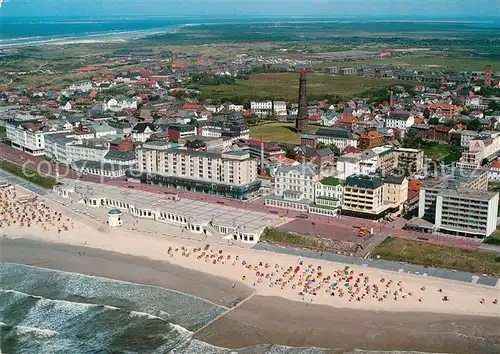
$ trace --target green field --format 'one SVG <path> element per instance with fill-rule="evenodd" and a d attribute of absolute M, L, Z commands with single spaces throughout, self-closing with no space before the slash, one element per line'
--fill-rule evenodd
<path fill-rule="evenodd" d="M 4 161 L 0 161 L 0 169 L 9 172 L 26 180 L 33 183 L 38 185 L 44 188 L 51 189 L 56 184 L 56 180 L 54 178 L 41 176 L 32 171 L 31 170 L 29 175 L 24 173 L 23 168 L 15 164 L 8 162 Z"/>
<path fill-rule="evenodd" d="M 272 123 L 268 124 L 265 124 L 250 126 L 250 138 L 260 140 L 262 135 L 264 140 L 265 141 L 273 141 L 289 143 L 294 144 L 300 144 L 300 134 L 295 132 L 294 125 L 289 123 Z M 309 129 L 310 133 L 314 133 L 321 127 L 317 126 L 311 126 L 310 124 Z"/>
<path fill-rule="evenodd" d="M 383 259 L 422 265 L 426 266 L 453 269 L 460 271 L 465 271 L 477 274 L 486 274 L 500 276 L 500 257 L 492 253 L 465 250 L 453 247 L 431 244 L 423 242 L 408 240 L 393 237 L 389 237 L 373 250 L 372 256 L 375 257 L 379 256 Z"/>
<path fill-rule="evenodd" d="M 5 137 L 6 133 L 6 128 L 4 126 L 0 126 L 0 138 L 3 137 Z"/>
<path fill-rule="evenodd" d="M 422 148 L 426 157 L 431 159 L 434 160 L 440 160 L 455 152 L 454 148 L 453 147 L 448 145 L 434 144 L 426 144 L 422 146 Z"/>
<path fill-rule="evenodd" d="M 248 80 L 237 80 L 234 85 L 201 86 L 201 90 L 204 96 L 211 99 L 228 100 L 234 100 L 234 98 L 239 98 L 247 101 L 252 100 L 258 100 L 271 99 L 297 102 L 298 98 L 299 78 L 299 73 L 269 73 L 251 75 Z M 350 98 L 370 89 L 390 86 L 392 84 L 401 83 L 401 81 L 388 80 L 353 76 L 334 76 L 324 73 L 311 73 L 307 75 L 307 93 L 309 99 L 319 99 L 330 96 L 337 96 L 345 98 Z"/>
<path fill-rule="evenodd" d="M 389 65 L 421 71 L 483 71 L 486 65 L 492 65 L 494 68 L 500 66 L 500 60 L 494 60 L 478 58 L 468 59 L 470 58 L 451 58 L 444 56 L 438 56 L 433 54 L 428 56 L 411 56 L 395 58 L 359 60 L 357 61 L 351 61 L 344 63 L 333 62 L 321 63 L 314 67 L 319 69 L 329 67 L 354 67 L 362 65 L 377 66 L 389 66 Z"/>

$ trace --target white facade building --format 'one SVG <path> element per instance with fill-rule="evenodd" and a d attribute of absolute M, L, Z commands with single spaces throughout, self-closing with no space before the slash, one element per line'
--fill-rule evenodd
<path fill-rule="evenodd" d="M 357 148 L 358 144 L 357 136 L 347 130 L 338 128 L 321 128 L 316 132 L 317 142 L 321 142 L 325 144 L 333 144 L 342 150 L 349 146 Z"/>
<path fill-rule="evenodd" d="M 114 112 L 117 112 L 128 109 L 135 110 L 137 109 L 137 101 L 129 98 L 121 98 L 115 99 L 113 98 L 108 101 L 106 105 L 107 109 Z"/>
<path fill-rule="evenodd" d="M 75 91 L 88 92 L 92 90 L 92 82 L 90 81 L 80 81 L 75 83 L 74 83 L 69 86 L 69 91 Z"/>
<path fill-rule="evenodd" d="M 388 113 L 385 119 L 385 127 L 390 128 L 397 129 L 405 131 L 413 125 L 415 121 L 413 113 L 405 111 L 392 111 Z"/>
<path fill-rule="evenodd" d="M 286 102 L 284 101 L 274 101 L 268 100 L 270 101 L 251 101 L 251 110 L 256 114 L 260 116 L 279 115 L 287 115 Z"/>
<path fill-rule="evenodd" d="M 10 141 L 12 147 L 16 148 L 35 156 L 41 156 L 45 154 L 45 136 L 65 131 L 44 125 L 41 121 L 35 120 L 31 120 L 29 121 L 20 121 L 6 122 L 6 139 Z"/>

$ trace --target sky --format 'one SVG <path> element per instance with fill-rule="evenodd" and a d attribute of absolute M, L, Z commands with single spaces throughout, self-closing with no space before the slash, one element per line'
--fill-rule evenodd
<path fill-rule="evenodd" d="M 137 16 L 200 17 L 225 18 L 238 17 L 308 17 L 331 18 L 351 17 L 396 19 L 400 17 L 409 18 L 425 18 L 462 19 L 486 17 L 500 21 L 500 0 L 0 0 L 0 17 L 30 16 L 35 17 L 53 16 L 58 17 L 98 17 L 121 16 Z"/>

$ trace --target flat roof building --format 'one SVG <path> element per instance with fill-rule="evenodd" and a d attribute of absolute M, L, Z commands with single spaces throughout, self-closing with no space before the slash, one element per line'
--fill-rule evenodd
<path fill-rule="evenodd" d="M 487 191 L 488 181 L 488 171 L 479 169 L 474 170 L 454 169 L 448 175 L 424 180 L 420 190 L 419 203 L 419 217 L 434 224 L 434 231 L 469 237 L 485 237 L 490 235 L 496 230 L 498 205 L 499 200 L 498 193 Z"/>
<path fill-rule="evenodd" d="M 257 243 L 265 228 L 277 225 L 280 221 L 278 216 L 274 216 L 264 213 L 185 199 L 171 198 L 148 192 L 88 182 L 63 179 L 62 184 L 54 187 L 55 192 L 62 196 L 85 204 L 90 207 L 116 209 L 135 216 L 182 227 L 191 233 L 202 234 L 215 238 L 238 241 L 244 243 Z"/>

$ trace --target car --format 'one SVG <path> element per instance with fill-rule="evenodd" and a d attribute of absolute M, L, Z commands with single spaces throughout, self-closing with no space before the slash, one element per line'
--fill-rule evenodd
<path fill-rule="evenodd" d="M 307 219 L 309 218 L 309 215 L 307 214 L 300 214 L 296 217 L 298 218 Z"/>

